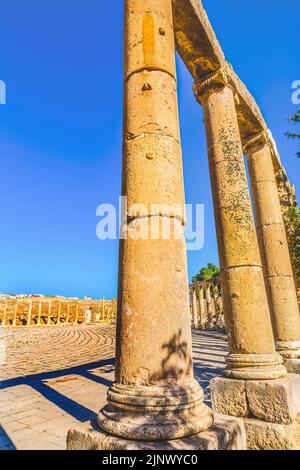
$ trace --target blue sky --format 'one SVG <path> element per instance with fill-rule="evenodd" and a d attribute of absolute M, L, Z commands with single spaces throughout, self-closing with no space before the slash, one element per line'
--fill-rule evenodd
<path fill-rule="evenodd" d="M 7 83 L 7 105 L 0 105 L 0 159 L 1 163 L 0 212 L 1 216 L 0 271 L 0 292 L 34 292 L 75 296 L 113 297 L 116 293 L 117 281 L 118 241 L 99 241 L 96 237 L 96 207 L 103 202 L 118 204 L 121 178 L 122 86 L 122 26 L 123 4 L 121 0 L 110 2 L 95 0 L 9 0 L 0 4 L 0 79 Z M 291 83 L 300 78 L 299 19 L 299 0 L 276 1 L 204 0 L 204 4 L 227 58 L 255 97 L 276 139 L 283 163 L 296 189 L 300 192 L 299 161 L 294 155 L 297 149 L 295 142 L 287 140 L 284 134 L 290 127 L 286 120 L 297 108 L 291 101 Z M 190 277 L 207 261 L 218 262 L 202 113 L 192 94 L 192 81 L 182 63 L 178 60 L 179 100 L 187 203 L 205 203 L 205 245 L 202 251 L 188 253 Z"/>

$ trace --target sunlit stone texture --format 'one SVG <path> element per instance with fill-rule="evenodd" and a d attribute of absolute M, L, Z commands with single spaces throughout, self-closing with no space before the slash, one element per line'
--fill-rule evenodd
<path fill-rule="evenodd" d="M 300 317 L 294 280 L 280 204 L 272 159 L 271 146 L 269 133 L 265 131 L 249 139 L 244 146 L 248 159 L 249 172 L 254 205 L 257 232 L 267 292 L 277 349 L 291 367 L 292 363 L 300 365 Z"/>
<path fill-rule="evenodd" d="M 238 124 L 233 89 L 229 83 L 225 68 L 195 83 L 194 89 L 196 97 L 203 105 L 207 139 L 209 161 L 218 243 L 225 314 L 230 354 L 227 359 L 227 367 L 226 376 L 239 379 L 272 379 L 285 376 L 285 372 L 280 354 L 276 354 L 259 252 L 252 214 L 250 199 L 243 158 L 243 152 Z"/>
<path fill-rule="evenodd" d="M 108 404 L 99 412 L 98 423 L 107 432 L 120 437 L 145 441 L 166 440 L 189 436 L 209 428 L 213 422 L 212 412 L 203 402 L 203 392 L 193 375 L 189 307 L 186 249 L 183 233 L 184 227 L 184 192 L 179 125 L 171 1 L 147 0 L 126 0 L 125 5 L 125 50 L 123 180 L 122 194 L 128 198 L 123 231 L 128 238 L 120 242 L 119 281 L 116 364 L 116 380 L 108 392 Z M 158 239 L 139 239 L 138 234 L 147 234 L 154 223 L 160 227 Z M 171 233 L 170 239 L 163 239 L 162 224 L 171 224 Z M 167 204 L 176 205 L 171 214 Z M 152 204 L 166 205 L 153 209 Z"/>

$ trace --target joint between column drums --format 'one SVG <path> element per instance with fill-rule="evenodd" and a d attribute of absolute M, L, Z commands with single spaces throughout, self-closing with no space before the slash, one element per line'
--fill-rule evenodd
<path fill-rule="evenodd" d="M 144 67 L 146 66 L 142 67 L 133 71 L 124 78 L 124 84 L 134 75 L 140 73 L 144 71 L 147 72 L 160 72 L 168 74 L 175 82 L 176 83 L 177 83 L 177 79 L 175 75 L 172 74 L 172 73 L 165 69 L 157 67 Z"/>
<path fill-rule="evenodd" d="M 179 145 L 181 145 L 181 142 L 173 136 L 167 133 L 165 133 L 160 131 L 158 132 L 144 132 L 134 135 L 130 133 L 127 133 L 126 138 L 127 141 L 133 141 L 140 138 L 148 135 L 151 136 L 159 136 L 173 140 Z"/>

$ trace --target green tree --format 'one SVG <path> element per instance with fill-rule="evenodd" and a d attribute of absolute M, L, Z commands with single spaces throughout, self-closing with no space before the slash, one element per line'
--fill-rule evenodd
<path fill-rule="evenodd" d="M 293 123 L 296 124 L 300 122 L 300 108 L 293 117 L 292 115 L 288 120 L 288 121 Z M 299 133 L 295 133 L 287 132 L 286 135 L 288 138 L 299 139 L 300 139 L 300 135 Z M 300 159 L 300 152 L 297 152 L 296 154 Z M 300 147 L 300 144 L 299 145 Z"/>
<path fill-rule="evenodd" d="M 208 263 L 206 267 L 202 267 L 199 272 L 195 275 L 193 276 L 192 281 L 194 283 L 201 281 L 207 280 L 211 280 L 219 276 L 220 274 L 220 270 L 216 265 L 212 263 Z"/>

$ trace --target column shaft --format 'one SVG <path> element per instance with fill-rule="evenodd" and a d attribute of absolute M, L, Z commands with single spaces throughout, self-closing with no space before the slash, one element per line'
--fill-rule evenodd
<path fill-rule="evenodd" d="M 41 323 L 41 317 L 42 307 L 42 303 L 40 300 L 38 307 L 38 312 L 37 325 L 40 325 Z"/>
<path fill-rule="evenodd" d="M 29 301 L 28 310 L 27 325 L 28 326 L 30 326 L 31 322 L 32 310 L 32 300 Z"/>
<path fill-rule="evenodd" d="M 58 308 L 57 319 L 57 323 L 55 324 L 59 325 L 61 320 L 61 311 L 62 305 L 60 301 L 59 300 Z"/>
<path fill-rule="evenodd" d="M 75 315 L 74 324 L 77 325 L 78 323 L 79 309 L 79 305 L 80 304 L 76 303 Z"/>
<path fill-rule="evenodd" d="M 198 307 L 197 294 L 197 290 L 194 286 L 192 293 L 192 304 L 193 322 L 193 326 L 194 328 L 198 328 Z"/>
<path fill-rule="evenodd" d="M 67 304 L 66 319 L 66 324 L 70 323 L 69 322 L 70 316 L 70 302 L 69 300 Z"/>
<path fill-rule="evenodd" d="M 277 349 L 285 359 L 300 358 L 300 317 L 294 280 L 278 193 L 272 160 L 269 132 L 263 132 L 247 142 L 245 148 L 248 159 L 249 172 L 253 199 L 257 234 L 262 262 L 264 275 Z"/>
<path fill-rule="evenodd" d="M 48 307 L 48 311 L 47 324 L 48 326 L 51 325 L 51 318 L 52 304 L 51 300 L 49 300 Z"/>
<path fill-rule="evenodd" d="M 17 320 L 18 306 L 18 302 L 17 300 L 15 301 L 14 312 L 12 326 L 15 326 L 13 327 L 17 326 Z"/>
<path fill-rule="evenodd" d="M 280 356 L 275 352 L 275 348 L 258 247 L 254 225 L 243 157 L 243 153 L 236 112 L 233 90 L 229 83 L 225 67 L 216 73 L 196 83 L 194 88 L 196 96 L 203 104 L 214 207 L 221 271 L 221 275 L 230 355 L 227 358 L 227 377 L 244 379 L 268 379 L 285 376 L 285 372 Z"/>
<path fill-rule="evenodd" d="M 203 286 L 199 286 L 201 287 L 198 287 L 199 299 L 199 305 L 200 323 L 200 327 L 203 329 L 205 329 L 206 318 L 205 317 L 205 308 L 204 299 Z"/>
<path fill-rule="evenodd" d="M 178 113 L 173 29 L 171 0 L 125 0 L 125 52 L 123 174 L 122 194 L 127 197 L 127 205 L 123 228 L 123 239 L 120 243 L 118 308 L 116 354 L 116 381 L 108 393 L 108 404 L 100 413 L 98 419 L 100 426 L 110 433 L 133 439 L 150 440 L 173 439 L 193 434 L 209 427 L 212 422 L 212 413 L 203 403 L 203 392 L 193 375 L 186 250 L 184 235 L 184 191 Z M 166 236 L 166 226 L 170 227 L 170 235 Z M 156 227 L 155 237 L 151 230 Z"/>

